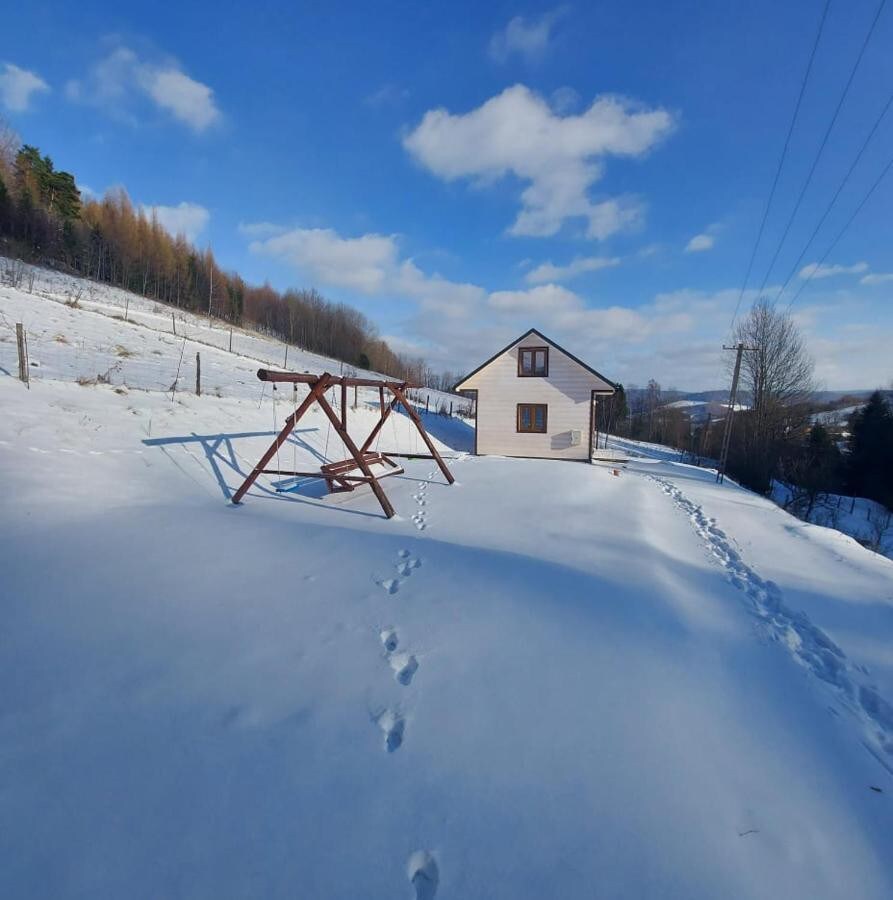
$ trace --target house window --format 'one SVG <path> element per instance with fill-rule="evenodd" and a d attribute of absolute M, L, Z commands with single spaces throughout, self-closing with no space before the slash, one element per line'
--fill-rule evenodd
<path fill-rule="evenodd" d="M 547 347 L 532 347 L 519 349 L 518 364 L 518 377 L 543 377 L 548 376 L 548 370 L 549 352 Z"/>
<path fill-rule="evenodd" d="M 517 404 L 517 432 L 522 433 L 546 433 L 547 429 L 547 404 Z"/>

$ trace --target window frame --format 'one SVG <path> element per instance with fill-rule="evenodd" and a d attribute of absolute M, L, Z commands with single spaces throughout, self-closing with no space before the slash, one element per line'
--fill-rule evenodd
<path fill-rule="evenodd" d="M 518 357 L 518 377 L 548 377 L 549 373 L 549 346 L 526 346 L 519 348 Z M 538 373 L 535 368 L 537 352 L 543 352 L 545 357 L 544 371 Z M 532 360 L 531 371 L 526 373 L 523 369 L 523 357 L 525 353 L 532 353 Z"/>
<path fill-rule="evenodd" d="M 548 404 L 540 403 L 516 403 L 516 433 L 523 434 L 548 434 Z M 522 428 L 522 408 L 529 408 L 531 412 L 530 416 L 531 428 Z M 536 410 L 540 408 L 543 410 L 543 426 L 541 429 L 536 427 Z"/>

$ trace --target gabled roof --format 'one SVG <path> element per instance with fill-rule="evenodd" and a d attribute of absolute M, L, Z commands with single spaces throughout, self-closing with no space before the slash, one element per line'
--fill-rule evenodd
<path fill-rule="evenodd" d="M 531 328 L 501 349 L 455 384 L 453 390 L 457 391 L 462 389 L 462 384 L 487 366 L 504 353 L 529 336 L 534 335 L 556 349 L 590 373 L 608 384 L 616 391 L 617 385 L 586 364 L 554 341 L 544 335 L 535 328 Z"/>

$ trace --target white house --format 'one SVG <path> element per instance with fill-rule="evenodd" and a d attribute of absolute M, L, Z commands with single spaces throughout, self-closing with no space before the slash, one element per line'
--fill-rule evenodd
<path fill-rule="evenodd" d="M 536 330 L 530 329 L 458 382 L 454 389 L 474 394 L 476 415 L 475 454 L 586 460 L 591 460 L 592 454 L 595 403 L 598 397 L 613 395 L 616 386 L 590 367 Z"/>

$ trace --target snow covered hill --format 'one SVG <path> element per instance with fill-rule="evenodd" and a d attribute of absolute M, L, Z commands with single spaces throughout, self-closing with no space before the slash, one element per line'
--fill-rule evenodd
<path fill-rule="evenodd" d="M 32 267 L 18 289 L 0 283 L 0 374 L 16 373 L 17 362 L 14 323 L 23 322 L 27 336 L 32 378 L 96 381 L 148 390 L 168 391 L 176 382 L 180 390 L 194 390 L 197 352 L 201 354 L 202 390 L 219 396 L 259 398 L 262 389 L 254 374 L 259 366 L 318 374 L 323 372 L 340 373 L 346 368 L 342 362 L 299 349 L 254 331 L 236 328 L 112 287 L 47 269 Z M 413 393 L 423 404 L 428 396 L 432 410 L 444 405 L 459 412 L 470 403 L 459 396 L 423 388 Z M 379 374 L 358 369 L 357 375 L 375 377 Z M 7 261 L 0 256 L 0 272 Z"/>
<path fill-rule="evenodd" d="M 0 372 L 0 552 L 3 628 L 0 634 L 0 864 L 4 894 L 11 897 L 369 898 L 716 897 L 893 897 L 893 564 L 842 535 L 800 522 L 766 500 L 671 459 L 635 458 L 625 467 L 466 456 L 471 430 L 461 421 L 427 416 L 458 481 L 449 487 L 428 460 L 412 461 L 385 485 L 399 516 L 388 522 L 365 490 L 346 495 L 282 492 L 263 477 L 238 508 L 227 502 L 293 401 L 258 389 L 252 362 L 220 353 L 221 397 L 108 384 L 79 385 L 48 355 L 30 389 Z M 144 354 L 135 325 L 55 303 L 56 326 L 86 356 L 119 344 Z M 322 415 L 304 419 L 283 454 L 303 463 L 339 455 Z M 385 432 L 389 448 L 416 449 L 404 416 Z M 362 396 L 350 419 L 358 433 L 376 417 Z M 14 322 L 26 301 L 2 291 L 0 313 Z"/>

